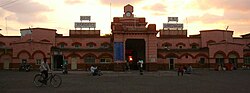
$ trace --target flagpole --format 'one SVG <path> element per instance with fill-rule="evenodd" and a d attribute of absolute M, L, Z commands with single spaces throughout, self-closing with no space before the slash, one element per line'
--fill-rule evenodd
<path fill-rule="evenodd" d="M 6 34 L 8 35 L 7 24 L 7 17 L 5 17 L 6 30 Z"/>

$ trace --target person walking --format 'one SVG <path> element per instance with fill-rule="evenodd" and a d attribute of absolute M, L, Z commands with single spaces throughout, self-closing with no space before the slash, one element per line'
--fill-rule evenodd
<path fill-rule="evenodd" d="M 178 68 L 177 72 L 179 77 L 180 72 L 183 77 L 184 69 L 182 65 Z"/>

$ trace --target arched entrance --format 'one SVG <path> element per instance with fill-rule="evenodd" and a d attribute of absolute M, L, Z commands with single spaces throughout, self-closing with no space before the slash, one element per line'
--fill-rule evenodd
<path fill-rule="evenodd" d="M 125 45 L 125 57 L 127 58 L 125 58 L 128 63 L 129 61 L 130 69 L 133 70 L 138 70 L 138 65 L 137 63 L 139 59 L 142 59 L 144 62 L 143 66 L 145 70 L 145 40 L 143 39 L 127 39 Z"/>
<path fill-rule="evenodd" d="M 236 69 L 238 65 L 237 66 L 238 62 L 238 59 L 236 54 L 229 54 L 229 63 L 232 64 L 234 70 L 235 69 Z"/>
<path fill-rule="evenodd" d="M 215 57 L 216 61 L 215 59 L 217 65 L 224 66 L 225 64 L 224 59 L 224 55 L 222 54 L 216 54 Z"/>

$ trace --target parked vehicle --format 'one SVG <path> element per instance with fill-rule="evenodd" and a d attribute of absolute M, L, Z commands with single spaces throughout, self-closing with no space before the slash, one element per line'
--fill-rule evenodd
<path fill-rule="evenodd" d="M 33 65 L 31 65 L 27 63 L 21 63 L 20 68 L 19 66 L 19 71 L 24 71 L 29 72 L 32 66 Z"/>

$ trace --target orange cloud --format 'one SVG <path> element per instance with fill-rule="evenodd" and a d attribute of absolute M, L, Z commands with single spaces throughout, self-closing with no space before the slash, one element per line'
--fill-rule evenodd
<path fill-rule="evenodd" d="M 8 18 L 10 20 L 17 20 L 18 22 L 25 23 L 43 22 L 45 22 L 47 18 L 45 17 L 47 16 L 42 16 L 41 13 L 53 11 L 53 10 L 48 8 L 48 6 L 43 5 L 39 3 L 31 1 L 32 0 L 25 0 L 24 2 L 12 3 L 11 6 L 1 7 L 6 11 L 8 11 L 13 13 L 13 15 L 8 15 L 12 17 Z M 17 19 L 12 19 L 12 18 L 16 18 Z"/>
<path fill-rule="evenodd" d="M 83 2 L 82 0 L 64 0 L 64 3 L 69 4 L 79 4 Z"/>
<path fill-rule="evenodd" d="M 112 6 L 117 7 L 126 6 L 124 5 L 130 4 L 134 5 L 134 4 L 144 1 L 142 0 L 100 0 L 101 3 L 105 5 L 110 5 L 110 2 Z"/>
<path fill-rule="evenodd" d="M 151 6 L 146 6 L 142 8 L 145 9 L 146 11 L 150 11 L 154 14 L 153 15 L 157 16 L 166 15 L 167 13 L 167 9 L 166 11 L 167 6 L 164 6 L 166 5 L 159 3 L 157 3 Z"/>

